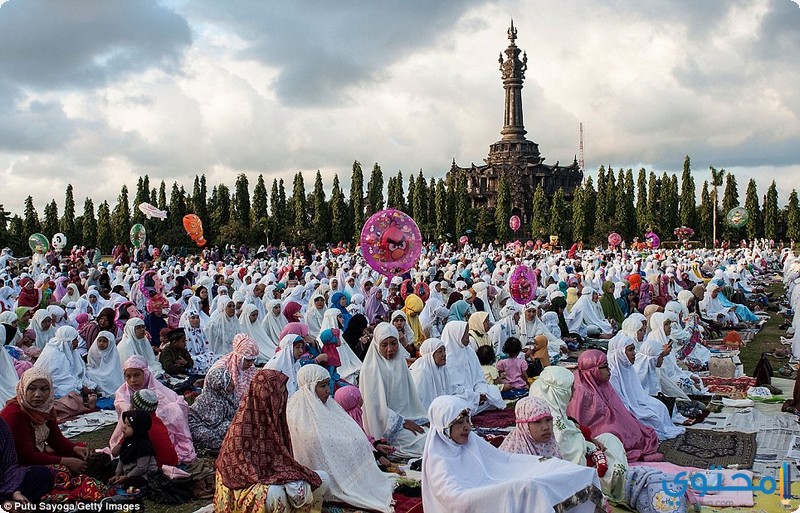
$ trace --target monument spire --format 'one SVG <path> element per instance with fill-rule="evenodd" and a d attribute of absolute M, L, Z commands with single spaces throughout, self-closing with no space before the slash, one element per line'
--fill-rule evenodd
<path fill-rule="evenodd" d="M 523 119 L 522 96 L 521 92 L 527 67 L 527 55 L 516 46 L 517 32 L 512 19 L 508 32 L 509 46 L 505 49 L 506 59 L 501 53 L 499 59 L 500 67 L 505 93 L 504 127 L 501 131 L 503 141 L 525 141 L 525 132 Z M 522 52 L 522 59 L 518 58 Z"/>

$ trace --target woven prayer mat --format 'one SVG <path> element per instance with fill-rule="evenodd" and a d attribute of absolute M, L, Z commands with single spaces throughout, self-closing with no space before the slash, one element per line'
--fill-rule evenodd
<path fill-rule="evenodd" d="M 659 452 L 664 453 L 666 461 L 679 465 L 695 467 L 706 469 L 713 465 L 725 467 L 736 464 L 741 468 L 752 468 L 756 452 L 756 433 L 725 432 L 696 429 L 689 429 L 683 434 L 673 439 L 662 442 L 659 447 Z"/>
<path fill-rule="evenodd" d="M 502 410 L 494 410 L 483 412 L 472 417 L 472 422 L 475 427 L 490 428 L 507 428 L 515 425 L 515 410 L 514 406 L 510 405 Z"/>

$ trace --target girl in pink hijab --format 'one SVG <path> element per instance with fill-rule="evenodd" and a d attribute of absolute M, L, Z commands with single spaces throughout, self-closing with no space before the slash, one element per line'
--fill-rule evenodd
<path fill-rule="evenodd" d="M 351 385 L 339 388 L 334 395 L 334 399 L 357 424 L 364 431 L 363 424 L 363 414 L 362 409 L 363 401 L 359 388 Z M 377 463 L 384 468 L 390 465 L 389 460 L 383 455 L 390 455 L 395 449 L 387 444 L 385 440 L 376 440 L 365 432 L 366 436 L 375 449 L 375 455 Z"/>
<path fill-rule="evenodd" d="M 587 350 L 578 357 L 578 367 L 574 373 L 575 377 L 573 394 L 567 408 L 567 414 L 581 425 L 590 426 L 593 432 L 614 434 L 622 443 L 626 451 L 628 461 L 659 461 L 664 458 L 658 451 L 658 435 L 654 429 L 641 423 L 626 407 L 610 383 L 610 372 L 606 355 L 598 350 Z"/>
<path fill-rule="evenodd" d="M 516 428 L 505 439 L 500 447 L 504 451 L 517 454 L 526 454 L 557 458 L 563 458 L 553 431 L 553 418 L 548 403 L 541 398 L 527 396 L 519 400 L 515 406 Z"/>

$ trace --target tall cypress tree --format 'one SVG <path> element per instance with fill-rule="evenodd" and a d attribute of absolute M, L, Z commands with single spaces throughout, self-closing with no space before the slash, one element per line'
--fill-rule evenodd
<path fill-rule="evenodd" d="M 247 177 L 243 172 L 237 176 L 237 178 L 235 185 L 235 198 L 236 196 L 235 208 L 237 217 L 235 220 L 239 227 L 243 229 L 250 228 L 251 206 L 249 188 L 249 183 Z"/>
<path fill-rule="evenodd" d="M 428 189 L 428 199 L 426 206 L 427 211 L 426 215 L 428 226 L 428 239 L 433 240 L 437 238 L 439 234 L 439 228 L 436 224 L 436 210 L 437 192 L 436 181 L 432 176 Z"/>
<path fill-rule="evenodd" d="M 351 184 L 349 199 L 350 203 L 349 208 L 352 221 L 353 231 L 354 237 L 359 238 L 365 219 L 364 212 L 363 174 L 361 164 L 357 161 L 353 162 Z"/>
<path fill-rule="evenodd" d="M 606 223 L 613 224 L 615 217 L 616 211 L 617 182 L 613 170 L 609 165 L 606 175 L 606 195 L 605 210 L 606 208 L 605 219 Z M 624 181 L 624 174 L 621 181 Z"/>
<path fill-rule="evenodd" d="M 64 233 L 68 241 L 77 241 L 77 235 L 75 224 L 75 204 L 72 185 L 68 184 L 66 188 L 65 197 L 65 201 L 63 215 L 59 223 L 61 232 Z M 125 188 L 125 197 L 127 201 L 127 188 Z"/>
<path fill-rule="evenodd" d="M 633 177 L 632 170 L 628 169 L 627 177 L 623 175 L 620 169 L 620 177 L 617 182 L 616 212 L 615 219 L 615 223 L 617 230 L 624 239 L 630 239 L 636 232 L 636 226 L 635 211 L 633 203 Z"/>
<path fill-rule="evenodd" d="M 333 187 L 330 204 L 331 210 L 331 239 L 333 243 L 346 242 L 350 240 L 348 232 L 348 219 L 347 208 L 344 197 L 337 174 L 335 174 L 333 182 Z"/>
<path fill-rule="evenodd" d="M 751 178 L 748 183 L 745 201 L 745 207 L 749 214 L 750 219 L 746 227 L 747 237 L 752 240 L 762 235 L 763 235 L 763 225 L 761 221 L 761 213 L 759 203 L 756 181 Z"/>
<path fill-rule="evenodd" d="M 139 176 L 137 183 L 136 193 L 134 198 L 133 207 L 131 214 L 131 222 L 144 224 L 145 220 L 145 215 L 138 207 L 141 203 L 145 203 L 149 201 L 149 188 L 145 188 L 143 177 Z M 197 178 L 195 175 L 195 183 L 197 183 Z"/>
<path fill-rule="evenodd" d="M 367 194 L 369 205 L 369 210 L 365 216 L 366 217 L 385 208 L 383 194 L 384 182 L 382 172 L 378 163 L 375 163 L 368 184 L 368 190 Z"/>
<path fill-rule="evenodd" d="M 681 182 L 680 205 L 680 221 L 681 225 L 697 229 L 696 196 L 694 180 L 691 171 L 691 163 L 690 158 L 687 154 L 685 157 Z"/>
<path fill-rule="evenodd" d="M 576 241 L 584 241 L 587 237 L 587 216 L 585 195 L 586 195 L 585 189 L 582 185 L 578 185 L 575 189 L 572 203 L 573 209 L 572 221 L 573 233 L 573 239 Z"/>
<path fill-rule="evenodd" d="M 663 234 L 672 234 L 674 229 L 678 224 L 680 219 L 679 210 L 679 200 L 677 178 L 674 174 L 669 176 L 665 171 L 661 176 L 660 199 L 660 208 L 654 223 L 659 226 Z"/>
<path fill-rule="evenodd" d="M 259 174 L 256 185 L 254 188 L 252 199 L 252 208 L 253 222 L 261 224 L 268 222 L 269 217 L 268 210 L 268 203 L 267 192 L 265 182 L 262 174 Z"/>
<path fill-rule="evenodd" d="M 598 172 L 597 183 L 597 192 L 595 198 L 595 229 L 605 229 L 607 214 L 607 182 L 604 165 L 601 165 Z"/>
<path fill-rule="evenodd" d="M 637 177 L 636 212 L 636 233 L 645 233 L 649 218 L 648 205 L 648 194 L 646 172 L 645 168 L 640 168 Z"/>
<path fill-rule="evenodd" d="M 307 217 L 306 202 L 306 195 L 302 173 L 299 172 L 294 176 L 292 198 L 292 209 L 294 216 L 294 230 L 302 233 L 307 229 L 309 221 Z"/>
<path fill-rule="evenodd" d="M 475 227 L 474 241 L 480 244 L 487 243 L 492 240 L 492 219 L 491 214 L 486 206 L 482 206 L 475 209 L 475 214 L 477 219 Z"/>
<path fill-rule="evenodd" d="M 119 197 L 118 195 L 117 203 L 112 212 L 111 223 L 112 223 L 114 239 L 117 244 L 129 244 L 129 233 L 131 226 L 131 215 L 128 197 L 128 190 L 126 185 L 123 185 Z M 174 212 L 170 208 L 170 216 L 174 216 Z M 180 219 L 185 213 L 180 213 Z M 66 206 L 65 208 L 65 217 L 66 215 Z"/>
<path fill-rule="evenodd" d="M 115 240 L 113 234 L 113 230 L 111 222 L 111 215 L 109 206 L 107 201 L 103 201 L 98 208 L 97 231 L 97 244 L 102 253 L 106 254 L 110 253 L 115 244 Z"/>
<path fill-rule="evenodd" d="M 509 221 L 512 211 L 510 185 L 505 175 L 501 175 L 498 186 L 494 220 L 496 231 L 496 235 L 501 243 L 511 240 L 514 235 L 509 225 Z"/>
<path fill-rule="evenodd" d="M 269 204 L 271 205 L 271 215 L 270 219 L 271 227 L 270 232 L 274 243 L 283 240 L 285 227 L 285 213 L 280 207 L 280 198 L 277 179 L 273 179 L 271 188 Z"/>
<path fill-rule="evenodd" d="M 330 238 L 330 230 L 331 220 L 328 211 L 328 205 L 326 201 L 326 197 L 323 186 L 323 183 L 320 171 L 318 169 L 315 179 L 314 189 L 312 194 L 313 202 L 313 215 L 312 224 L 314 231 L 314 239 L 319 243 L 327 242 Z"/>
<path fill-rule="evenodd" d="M 59 231 L 59 226 L 58 209 L 55 200 L 53 200 L 47 204 L 43 212 L 44 216 L 42 224 L 42 230 L 45 235 L 50 237 Z"/>
<path fill-rule="evenodd" d="M 449 226 L 450 218 L 448 217 L 447 206 L 447 193 L 444 180 L 439 178 L 436 185 L 436 190 L 437 194 L 435 207 L 436 213 L 436 220 L 437 238 L 444 238 L 446 233 L 450 232 Z"/>
<path fill-rule="evenodd" d="M 89 248 L 97 247 L 98 224 L 95 218 L 93 199 L 86 197 L 84 204 L 84 209 L 82 223 L 82 227 L 83 245 Z"/>
<path fill-rule="evenodd" d="M 722 204 L 722 215 L 726 218 L 729 211 L 739 205 L 739 200 L 738 187 L 735 176 L 731 173 L 728 173 L 726 177 L 726 181 Z M 737 238 L 738 232 L 738 228 L 732 227 L 725 221 L 724 224 L 723 236 L 729 241 Z"/>
<path fill-rule="evenodd" d="M 158 209 L 162 210 L 166 210 L 168 206 L 166 192 L 166 186 L 164 180 L 162 180 L 159 187 L 158 196 L 158 201 L 157 205 Z"/>
<path fill-rule="evenodd" d="M 405 212 L 407 211 L 406 200 L 405 202 L 404 181 L 402 171 L 398 171 L 398 173 L 395 179 L 395 208 Z"/>
<path fill-rule="evenodd" d="M 655 173 L 651 171 L 649 174 L 648 187 L 648 214 L 646 227 L 654 225 L 658 215 L 662 208 L 660 193 L 660 187 L 661 185 Z"/>
<path fill-rule="evenodd" d="M 778 208 L 778 195 L 775 181 L 773 180 L 767 192 L 764 207 L 764 220 L 765 238 L 772 240 L 777 240 L 778 234 L 778 217 L 779 213 Z"/>
<path fill-rule="evenodd" d="M 548 216 L 550 212 L 548 208 L 547 200 L 542 186 L 540 182 L 535 190 L 532 200 L 531 233 L 532 237 L 537 238 L 541 238 L 544 242 L 549 232 L 549 227 Z"/>
<path fill-rule="evenodd" d="M 416 180 L 415 176 L 412 172 L 409 177 L 408 195 L 407 204 L 407 208 L 406 212 L 410 217 L 415 218 L 415 208 L 416 202 L 415 198 L 416 190 Z"/>
<path fill-rule="evenodd" d="M 2 204 L 0 204 L 0 245 L 4 247 L 12 245 L 9 235 L 9 224 L 11 217 L 9 212 L 5 210 Z"/>
<path fill-rule="evenodd" d="M 39 233 L 42 229 L 38 213 L 33 203 L 32 196 L 29 195 L 25 200 L 23 225 L 24 233 L 28 236 L 34 233 Z"/>
<path fill-rule="evenodd" d="M 567 225 L 565 215 L 565 201 L 563 191 L 560 187 L 554 194 L 550 210 L 549 231 L 550 234 L 558 236 L 560 245 L 564 246 L 568 242 L 566 238 L 567 230 Z"/>
<path fill-rule="evenodd" d="M 792 241 L 797 241 L 800 237 L 800 206 L 798 203 L 798 195 L 795 189 L 793 189 L 789 197 L 786 214 L 787 224 L 787 238 Z M 752 222 L 752 213 L 751 215 L 751 224 Z"/>
<path fill-rule="evenodd" d="M 467 182 L 468 179 L 465 172 L 461 172 L 458 177 L 456 187 L 456 197 L 455 228 L 457 236 L 465 234 L 468 229 L 471 229 L 471 199 L 468 193 Z"/>
<path fill-rule="evenodd" d="M 699 223 L 700 231 L 700 235 L 707 246 L 709 245 L 713 245 L 713 215 L 714 207 L 710 192 L 709 191 L 709 185 L 708 181 L 704 181 L 701 194 L 700 217 Z"/>
<path fill-rule="evenodd" d="M 423 238 L 427 239 L 428 231 L 427 227 L 428 223 L 427 216 L 427 207 L 426 203 L 428 198 L 427 184 L 421 169 L 420 171 L 415 184 L 414 207 L 414 218 L 423 233 Z"/>
<path fill-rule="evenodd" d="M 596 201 L 597 195 L 593 183 L 592 177 L 588 176 L 584 185 L 584 194 L 586 213 L 586 231 L 584 232 L 587 237 L 587 240 L 591 240 L 594 237 L 590 236 L 595 232 L 596 206 Z"/>

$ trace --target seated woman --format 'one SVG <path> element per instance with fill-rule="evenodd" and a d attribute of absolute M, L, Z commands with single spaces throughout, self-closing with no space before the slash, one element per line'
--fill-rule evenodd
<path fill-rule="evenodd" d="M 148 389 L 156 393 L 158 400 L 157 415 L 164 423 L 169 431 L 170 436 L 181 463 L 188 463 L 197 459 L 188 424 L 188 406 L 184 399 L 155 379 L 150 371 L 145 359 L 140 356 L 131 356 L 123 366 L 125 383 L 116 391 L 114 405 L 120 419 L 111 437 L 110 447 L 115 447 L 123 437 L 122 413 L 132 408 L 132 397 L 137 390 Z"/>
<path fill-rule="evenodd" d="M 604 317 L 602 309 L 599 303 L 599 297 L 596 291 L 591 287 L 586 286 L 582 289 L 580 298 L 576 302 L 570 311 L 570 317 L 572 321 L 576 323 L 581 322 L 589 336 L 600 338 L 611 338 L 614 329 L 611 323 Z"/>
<path fill-rule="evenodd" d="M 30 322 L 30 326 L 36 334 L 35 345 L 42 349 L 46 346 L 50 339 L 54 337 L 56 330 L 52 324 L 52 319 L 48 311 L 44 308 L 36 311 L 33 316 Z"/>
<path fill-rule="evenodd" d="M 150 343 L 146 336 L 146 330 L 143 319 L 138 318 L 131 318 L 126 322 L 121 340 L 117 346 L 120 362 L 124 366 L 125 362 L 132 356 L 141 356 L 146 362 L 150 372 L 157 378 L 162 377 L 165 373 L 160 363 L 157 359 Z"/>
<path fill-rule="evenodd" d="M 238 404 L 234 395 L 235 384 L 226 368 L 222 367 L 215 367 L 206 374 L 203 389 L 189 409 L 188 422 L 195 448 L 218 451 L 236 411 Z"/>
<path fill-rule="evenodd" d="M 360 387 L 364 402 L 364 426 L 366 433 L 376 439 L 385 439 L 397 449 L 398 456 L 409 457 L 419 457 L 423 452 L 427 431 L 420 425 L 428 422 L 412 378 L 404 359 L 400 355 L 397 329 L 389 323 L 381 323 L 375 328 L 372 342 L 367 352 L 361 372 Z"/>
<path fill-rule="evenodd" d="M 572 396 L 574 377 L 573 373 L 565 368 L 557 366 L 546 367 L 531 387 L 529 397 L 545 401 L 553 418 L 553 432 L 562 458 L 575 464 L 598 466 L 599 450 L 604 455 L 609 471 L 599 478 L 604 493 L 615 500 L 622 498 L 625 482 L 625 473 L 628 467 L 628 458 L 622 442 L 614 434 L 595 429 L 595 434 L 587 427 L 580 425 L 567 416 L 567 408 Z"/>
<path fill-rule="evenodd" d="M 392 504 L 393 481 L 380 471 L 373 457 L 373 448 L 356 423 L 329 394 L 330 374 L 320 365 L 306 365 L 297 372 L 299 391 L 289 399 L 287 406 L 287 420 L 293 444 L 293 454 L 299 464 L 327 472 L 330 477 L 329 487 L 325 499 L 347 503 L 352 506 L 389 513 L 393 511 Z"/>
<path fill-rule="evenodd" d="M 608 432 L 614 434 L 622 442 L 626 452 L 628 461 L 650 461 L 659 460 L 664 457 L 657 452 L 658 446 L 658 436 L 654 429 L 644 425 L 629 412 L 609 382 L 610 376 L 606 355 L 599 350 L 587 350 L 578 357 L 578 368 L 575 373 L 574 390 L 566 411 L 569 416 L 575 419 L 581 425 L 589 426 L 595 432 Z"/>
<path fill-rule="evenodd" d="M 605 512 L 605 503 L 596 472 L 592 469 L 557 459 L 545 459 L 529 455 L 513 454 L 497 449 L 471 431 L 471 404 L 452 396 L 441 396 L 433 401 L 429 409 L 432 431 L 425 447 L 422 472 L 422 492 L 423 506 L 426 513 L 503 511 L 511 513 L 522 512 Z"/>
<path fill-rule="evenodd" d="M 183 327 L 186 337 L 186 347 L 192 358 L 193 364 L 189 371 L 193 375 L 204 375 L 218 358 L 212 348 L 204 329 L 201 324 L 200 312 L 192 307 L 184 313 L 187 319 L 186 325 Z"/>
<path fill-rule="evenodd" d="M 54 407 L 59 420 L 85 413 L 95 408 L 97 399 L 96 391 L 97 385 L 87 376 L 84 362 L 77 351 L 79 336 L 77 330 L 69 326 L 58 328 L 55 335 L 48 343 L 35 363 L 34 368 L 44 369 L 50 374 L 53 386 L 52 395 L 56 399 Z"/>
<path fill-rule="evenodd" d="M 290 333 L 283 336 L 279 346 L 279 350 L 266 365 L 265 368 L 279 371 L 288 377 L 287 386 L 287 392 L 290 397 L 298 390 L 297 377 L 297 373 L 301 366 L 301 357 L 306 351 L 306 343 L 302 336 Z"/>
<path fill-rule="evenodd" d="M 47 466 L 41 465 L 22 466 L 18 464 L 17 454 L 12 433 L 7 423 L 0 417 L 0 499 L 26 503 L 38 503 L 41 498 L 52 490 L 54 483 L 54 474 Z"/>
<path fill-rule="evenodd" d="M 9 400 L 14 397 L 16 386 L 19 380 L 19 375 L 16 368 L 15 359 L 11 357 L 8 351 L 4 348 L 0 348 L 0 404 L 4 404 Z M 9 325 L 1 324 L 0 331 L 3 337 L 3 342 L 5 342 L 6 337 L 14 328 Z"/>
<path fill-rule="evenodd" d="M 97 385 L 96 392 L 105 397 L 113 396 L 124 380 L 114 336 L 110 331 L 101 331 L 92 343 L 87 356 L 86 373 L 87 377 Z"/>
<path fill-rule="evenodd" d="M 642 423 L 655 429 L 660 441 L 673 438 L 685 432 L 685 428 L 674 425 L 669 412 L 665 404 L 645 392 L 633 367 L 636 356 L 634 340 L 621 332 L 609 341 L 607 357 L 609 369 L 611 373 L 610 383 L 628 410 Z"/>
<path fill-rule="evenodd" d="M 287 379 L 282 373 L 271 370 L 260 370 L 255 375 L 223 442 L 217 461 L 216 490 L 214 497 L 214 511 L 228 513 L 321 511 L 323 497 L 327 487 L 325 473 L 314 471 L 300 464 L 293 458 L 293 449 L 285 414 L 287 398 L 285 386 Z"/>
<path fill-rule="evenodd" d="M 427 408 L 434 399 L 441 395 L 455 395 L 455 389 L 450 380 L 447 365 L 447 354 L 444 342 L 437 338 L 429 338 L 419 348 L 421 356 L 413 363 L 409 369 L 423 407 Z"/>
<path fill-rule="evenodd" d="M 269 341 L 271 347 L 277 348 L 280 341 L 280 332 L 289 322 L 282 312 L 281 300 L 270 300 L 267 305 L 265 317 L 261 322 L 263 328 Z"/>
<path fill-rule="evenodd" d="M 218 307 L 212 314 L 209 322 L 205 330 L 209 340 L 212 349 L 216 355 L 221 356 L 228 354 L 232 349 L 232 340 L 239 331 L 239 323 L 236 317 L 235 301 L 231 298 L 223 295 L 222 299 L 217 301 Z"/>
<path fill-rule="evenodd" d="M 218 360 L 211 368 L 222 367 L 226 368 L 231 376 L 232 381 L 235 383 L 234 395 L 238 404 L 247 392 L 251 381 L 257 370 L 254 366 L 259 353 L 259 349 L 255 341 L 245 333 L 238 333 L 233 340 L 233 350 Z"/>
<path fill-rule="evenodd" d="M 256 343 L 259 350 L 257 361 L 260 364 L 264 364 L 274 355 L 278 341 L 272 342 L 267 335 L 259 318 L 259 312 L 257 306 L 251 303 L 248 303 L 242 307 L 241 313 L 239 317 L 239 332 L 246 334 Z"/>
<path fill-rule="evenodd" d="M 474 350 L 470 346 L 470 331 L 468 323 L 463 321 L 448 321 L 441 336 L 446 348 L 448 367 L 448 373 L 456 395 L 465 399 L 472 404 L 473 410 L 476 414 L 491 408 L 504 409 L 506 405 L 501 396 L 500 390 L 494 386 L 487 384 L 478 358 Z"/>
<path fill-rule="evenodd" d="M 0 417 L 7 423 L 12 433 L 18 461 L 20 465 L 48 465 L 57 475 L 55 482 L 58 483 L 53 493 L 59 495 L 59 500 L 70 501 L 78 500 L 87 501 L 100 500 L 111 492 L 100 483 L 81 473 L 86 471 L 90 451 L 88 447 L 75 444 L 65 438 L 58 427 L 54 405 L 55 399 L 52 393 L 52 382 L 49 374 L 41 368 L 32 368 L 24 373 L 17 386 L 15 398 L 8 402 L 0 413 Z"/>
<path fill-rule="evenodd" d="M 684 370 L 678 367 L 673 343 L 670 336 L 672 328 L 672 320 L 664 313 L 656 312 L 650 317 L 649 324 L 651 330 L 639 351 L 652 353 L 652 347 L 658 346 L 665 350 L 659 370 L 659 374 L 662 391 L 670 397 L 679 397 L 685 401 L 689 400 L 686 394 L 702 394 L 707 392 L 700 377 L 696 374 Z M 637 372 L 641 379 L 645 371 L 637 365 Z M 652 395 L 652 393 L 642 382 L 645 390 Z M 645 351 L 647 345 L 651 345 L 651 350 Z M 682 393 L 673 390 L 679 388 Z M 649 379 L 654 378 L 650 374 Z"/>

